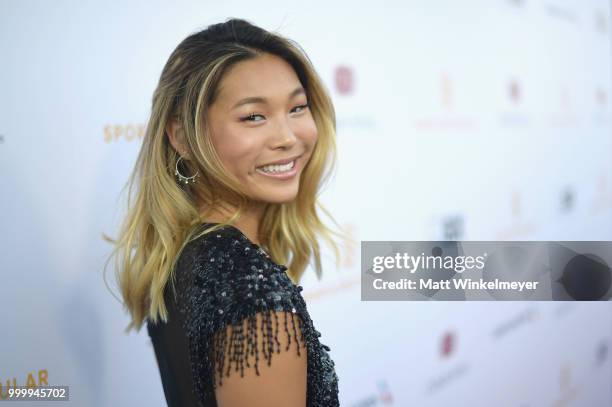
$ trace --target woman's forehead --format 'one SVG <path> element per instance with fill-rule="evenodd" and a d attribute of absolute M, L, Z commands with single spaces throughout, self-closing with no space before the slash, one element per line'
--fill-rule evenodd
<path fill-rule="evenodd" d="M 218 101 L 224 106 L 224 110 L 232 110 L 249 102 L 268 103 L 272 104 L 277 102 L 284 103 L 289 99 L 305 92 L 293 68 L 285 61 L 279 57 L 267 58 L 262 56 L 237 63 L 224 76 L 220 83 L 218 93 Z"/>

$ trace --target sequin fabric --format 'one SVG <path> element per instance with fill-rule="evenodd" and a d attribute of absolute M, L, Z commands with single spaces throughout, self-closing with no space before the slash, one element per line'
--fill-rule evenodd
<path fill-rule="evenodd" d="M 316 330 L 301 293 L 302 287 L 294 284 L 286 273 L 287 267 L 275 263 L 265 251 L 250 241 L 238 228 L 226 226 L 188 243 L 177 262 L 175 286 L 175 295 L 165 295 L 169 304 L 169 318 L 177 317 L 174 332 L 164 332 L 166 323 L 146 324 L 154 346 L 168 404 L 187 405 L 185 400 L 196 400 L 188 405 L 217 406 L 213 391 L 231 374 L 243 374 L 245 369 L 254 369 L 257 375 L 262 363 L 270 364 L 275 354 L 284 351 L 307 352 L 307 407 L 338 407 L 338 381 L 333 360 L 329 357 L 330 348 L 319 340 L 321 333 Z M 188 383 L 176 383 L 181 367 L 190 371 Z M 290 343 L 282 349 L 276 336 L 283 329 Z M 186 362 L 182 364 L 171 358 L 180 358 L 180 350 L 165 347 L 186 347 L 183 352 Z M 263 340 L 264 347 L 257 346 L 258 340 Z M 262 324 L 257 324 L 257 315 L 261 317 Z M 182 341 L 170 338 L 181 335 Z M 303 346 L 290 345 L 294 340 Z"/>

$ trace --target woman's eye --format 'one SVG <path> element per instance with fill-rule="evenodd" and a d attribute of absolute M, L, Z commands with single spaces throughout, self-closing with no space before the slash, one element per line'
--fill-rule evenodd
<path fill-rule="evenodd" d="M 240 120 L 243 121 L 257 121 L 252 119 L 258 116 L 263 117 L 262 115 L 253 113 L 249 115 L 241 118 Z"/>
<path fill-rule="evenodd" d="M 257 122 L 261 120 L 255 120 L 256 117 L 262 117 L 263 119 L 264 115 L 252 113 L 247 116 L 240 118 L 240 121 L 246 121 Z M 297 109 L 302 109 L 297 112 L 299 112 L 305 109 L 310 105 L 306 104 L 302 104 L 304 105 L 300 105 L 293 108 L 292 111 L 294 111 Z"/>
<path fill-rule="evenodd" d="M 298 108 L 301 108 L 302 110 L 307 108 L 309 106 L 308 104 L 305 104 L 297 106 L 294 108 L 294 110 Z"/>

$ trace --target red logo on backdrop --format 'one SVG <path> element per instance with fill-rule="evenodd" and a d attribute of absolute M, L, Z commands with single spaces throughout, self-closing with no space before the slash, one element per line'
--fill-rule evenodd
<path fill-rule="evenodd" d="M 514 79 L 510 81 L 509 88 L 509 96 L 513 103 L 517 104 L 520 102 L 521 96 L 521 89 L 520 85 L 518 81 Z"/>
<path fill-rule="evenodd" d="M 352 93 L 354 89 L 354 76 L 353 71 L 350 67 L 346 66 L 338 66 L 335 71 L 335 83 L 336 89 L 338 93 L 346 95 Z"/>
<path fill-rule="evenodd" d="M 441 346 L 440 352 L 441 350 L 441 356 L 445 357 L 449 357 L 453 352 L 455 347 L 455 336 L 452 332 L 448 332 L 443 336 Z"/>

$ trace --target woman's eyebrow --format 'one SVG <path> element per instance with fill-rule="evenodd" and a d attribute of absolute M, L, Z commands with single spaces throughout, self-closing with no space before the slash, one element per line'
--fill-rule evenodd
<path fill-rule="evenodd" d="M 235 104 L 230 110 L 233 110 L 240 106 L 247 104 L 256 103 L 267 104 L 268 102 L 266 98 L 259 96 L 253 96 L 242 99 Z M 304 88 L 300 86 L 289 93 L 288 98 L 289 100 L 300 94 L 305 94 Z"/>

